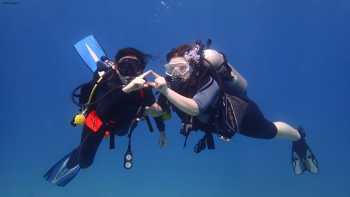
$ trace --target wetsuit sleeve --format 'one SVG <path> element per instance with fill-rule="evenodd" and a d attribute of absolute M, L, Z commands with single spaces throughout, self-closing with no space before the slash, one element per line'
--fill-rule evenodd
<path fill-rule="evenodd" d="M 153 92 L 151 88 L 145 88 L 144 91 L 144 104 L 147 106 L 149 106 L 155 103 L 156 101 L 156 100 L 154 96 Z"/>
<path fill-rule="evenodd" d="M 211 79 L 209 83 L 202 88 L 199 92 L 195 94 L 193 98 L 194 100 L 197 104 L 199 108 L 199 112 L 201 113 L 206 111 L 210 105 L 214 102 L 219 93 L 220 88 L 219 87 L 217 83 L 212 79 Z"/>

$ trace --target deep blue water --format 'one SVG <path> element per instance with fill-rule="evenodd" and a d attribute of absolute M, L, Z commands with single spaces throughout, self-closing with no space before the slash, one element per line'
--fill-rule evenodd
<path fill-rule="evenodd" d="M 181 0 L 113 1 L 55 1 L 19 0 L 17 5 L 1 4 L 6 0 L 0 0 L 0 63 L 1 67 L 0 128 L 0 196 L 12 197 L 113 196 L 200 196 L 279 197 L 310 196 L 327 197 L 331 196 L 350 197 L 349 179 L 350 151 L 349 85 L 350 59 L 350 2 L 346 0 L 296 0 L 292 1 L 262 0 L 219 1 L 207 0 Z M 161 151 L 157 145 L 158 133 L 150 134 L 143 123 L 137 130 L 134 137 L 135 166 L 130 172 L 122 169 L 122 157 L 126 148 L 126 138 L 118 138 L 116 151 L 110 151 L 106 142 L 101 145 L 93 166 L 81 172 L 78 177 L 65 188 L 59 188 L 45 182 L 42 175 L 50 166 L 79 143 L 80 129 L 71 127 L 69 122 L 76 109 L 70 100 L 70 92 L 74 87 L 90 78 L 91 74 L 73 49 L 73 43 L 93 33 L 111 57 L 121 47 L 132 46 L 156 56 L 149 68 L 162 72 L 160 67 L 165 61 L 164 55 L 172 48 L 182 43 L 209 38 L 213 39 L 213 47 L 225 53 L 229 59 L 249 81 L 249 94 L 271 120 L 283 120 L 295 125 L 303 125 L 307 130 L 309 143 L 319 160 L 321 169 L 320 175 L 293 176 L 290 161 L 291 143 L 284 140 L 257 140 L 238 135 L 228 144 L 217 141 L 217 149 L 196 155 L 191 151 L 201 134 L 191 135 L 189 147 L 182 149 L 183 137 L 178 134 L 179 122 L 176 117 L 166 125 L 169 145 Z"/>

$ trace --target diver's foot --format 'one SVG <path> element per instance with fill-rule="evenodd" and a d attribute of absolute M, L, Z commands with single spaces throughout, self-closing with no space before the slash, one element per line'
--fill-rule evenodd
<path fill-rule="evenodd" d="M 294 172 L 297 175 L 301 175 L 305 171 L 309 171 L 310 173 L 317 174 L 319 170 L 318 163 L 318 162 L 315 156 L 307 144 L 305 139 L 306 137 L 304 130 L 300 127 L 298 130 L 301 136 L 301 139 L 292 143 L 292 164 Z"/>

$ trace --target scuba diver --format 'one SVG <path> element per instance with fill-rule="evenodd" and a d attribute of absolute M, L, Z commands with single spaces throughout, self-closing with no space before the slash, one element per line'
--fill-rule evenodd
<path fill-rule="evenodd" d="M 88 55 L 96 60 L 95 69 L 93 80 L 78 87 L 73 92 L 73 98 L 76 97 L 78 101 L 74 101 L 81 107 L 81 111 L 73 118 L 72 123 L 74 126 L 79 125 L 83 125 L 81 137 L 80 145 L 53 166 L 44 176 L 46 180 L 59 186 L 64 186 L 72 180 L 78 173 L 80 169 L 85 169 L 92 165 L 98 148 L 101 142 L 106 136 L 110 136 L 110 148 L 114 149 L 114 135 L 123 136 L 127 135 L 129 139 L 129 145 L 124 157 L 124 167 L 129 170 L 132 166 L 133 156 L 131 150 L 131 140 L 132 132 L 135 128 L 138 121 L 145 118 L 146 110 L 146 105 L 149 108 L 156 104 L 156 100 L 150 87 L 146 84 L 145 77 L 152 71 L 143 72 L 150 56 L 134 48 L 124 48 L 119 50 L 115 56 L 114 62 L 103 56 L 97 58 L 95 54 Z M 158 128 L 160 132 L 160 137 L 159 142 L 161 147 L 165 146 L 167 141 L 162 123 L 162 120 L 157 119 L 160 124 Z M 92 49 L 86 45 L 90 53 Z M 76 93 L 80 90 L 80 94 Z"/>
<path fill-rule="evenodd" d="M 318 173 L 318 161 L 306 142 L 306 135 L 302 128 L 295 128 L 284 122 L 272 122 L 266 119 L 256 103 L 247 96 L 247 82 L 243 77 L 227 60 L 224 54 L 209 48 L 212 40 L 208 40 L 207 47 L 199 41 L 192 45 L 185 44 L 171 50 L 167 55 L 167 63 L 165 67 L 166 72 L 164 77 L 152 71 L 152 73 L 155 77 L 154 81 L 151 85 L 161 93 L 158 103 L 161 109 L 171 109 L 178 115 L 182 122 L 181 132 L 186 138 L 184 146 L 186 146 L 187 139 L 191 131 L 201 130 L 205 133 L 204 137 L 195 145 L 194 152 L 199 153 L 207 147 L 209 149 L 215 149 L 213 134 L 217 134 L 222 141 L 229 142 L 236 132 L 249 137 L 263 139 L 284 138 L 292 141 L 292 165 L 295 174 L 300 175 L 306 170 L 314 174 Z"/>

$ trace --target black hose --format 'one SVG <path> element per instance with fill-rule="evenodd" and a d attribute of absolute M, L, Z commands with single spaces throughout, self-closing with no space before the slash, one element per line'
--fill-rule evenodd
<path fill-rule="evenodd" d="M 85 85 L 87 84 L 85 83 L 83 84 L 82 84 L 78 86 L 73 90 L 71 95 L 71 99 L 73 103 L 74 104 L 79 107 L 82 107 L 82 103 L 81 105 L 80 102 L 76 100 L 79 99 L 81 96 L 81 94 L 76 92 L 78 91 Z"/>

